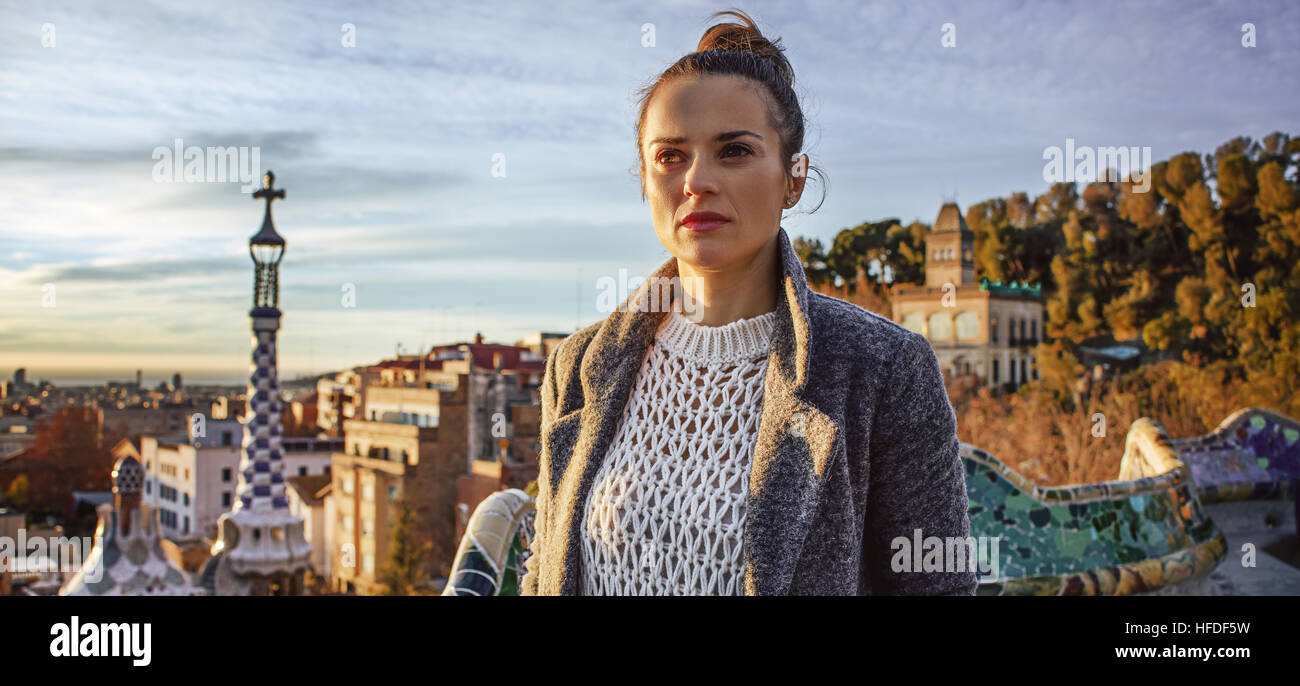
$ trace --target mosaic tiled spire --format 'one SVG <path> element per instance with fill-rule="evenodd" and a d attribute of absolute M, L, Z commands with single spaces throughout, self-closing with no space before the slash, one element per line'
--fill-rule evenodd
<path fill-rule="evenodd" d="M 263 513 L 288 509 L 283 472 L 281 401 L 279 395 L 277 351 L 277 337 L 281 313 L 278 308 L 278 266 L 285 248 L 285 241 L 274 228 L 271 212 L 272 201 L 285 198 L 285 190 L 273 188 L 274 176 L 269 170 L 264 178 L 264 187 L 252 195 L 266 200 L 262 229 L 250 240 L 250 251 L 255 263 L 254 306 L 250 313 L 253 333 L 250 375 L 247 391 L 247 404 L 236 512 L 245 509 Z"/>
<path fill-rule="evenodd" d="M 303 522 L 290 513 L 283 473 L 282 428 L 282 404 L 279 394 L 277 352 L 277 336 L 281 314 L 278 308 L 278 266 L 285 250 L 285 240 L 276 231 L 272 222 L 271 202 L 285 197 L 284 189 L 274 189 L 274 174 L 268 171 L 264 177 L 263 188 L 252 195 L 266 201 L 266 208 L 262 228 L 250 241 L 250 252 L 255 265 L 254 300 L 250 313 L 253 334 L 251 371 L 247 393 L 248 398 L 237 498 L 233 511 L 223 516 L 219 524 L 221 540 L 213 547 L 214 556 L 224 552 L 230 563 L 230 571 L 237 575 L 252 574 L 264 577 L 291 576 L 307 568 L 311 545 L 303 538 Z"/>

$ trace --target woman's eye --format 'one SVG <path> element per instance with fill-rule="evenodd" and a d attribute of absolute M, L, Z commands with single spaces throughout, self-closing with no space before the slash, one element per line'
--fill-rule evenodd
<path fill-rule="evenodd" d="M 732 157 L 732 153 L 741 153 L 734 156 L 748 156 L 753 154 L 745 145 L 730 145 L 724 149 L 722 156 L 725 158 Z M 675 151 L 665 151 L 658 154 L 657 159 L 660 164 L 670 164 L 681 160 L 673 159 L 679 157 L 679 153 Z"/>

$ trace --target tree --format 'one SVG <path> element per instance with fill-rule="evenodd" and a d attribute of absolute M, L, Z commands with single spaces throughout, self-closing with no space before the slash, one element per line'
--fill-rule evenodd
<path fill-rule="evenodd" d="M 394 503 L 393 510 L 395 516 L 392 531 L 391 557 L 382 570 L 378 580 L 384 585 L 381 595 L 409 595 L 414 587 L 429 580 L 427 568 L 428 556 L 431 547 L 430 543 L 418 540 L 416 529 L 416 518 L 414 510 L 404 495 Z"/>
<path fill-rule="evenodd" d="M 824 246 L 819 239 L 808 239 L 801 237 L 796 237 L 791 246 L 803 265 L 808 282 L 813 285 L 821 285 L 833 281 L 833 272 L 827 264 Z"/>
<path fill-rule="evenodd" d="M 857 282 L 859 274 L 867 274 L 869 284 L 876 295 L 882 298 L 888 298 L 888 285 L 885 269 L 891 257 L 889 236 L 892 228 L 898 225 L 898 219 L 889 219 L 864 223 L 849 229 L 842 230 L 836 237 L 827 255 L 826 263 L 844 282 L 852 284 Z M 895 232 L 895 237 L 901 241 L 903 236 Z"/>
<path fill-rule="evenodd" d="M 69 494 L 74 491 L 104 491 L 109 489 L 113 459 L 111 451 L 101 440 L 98 410 L 77 406 L 67 406 L 58 409 L 47 423 L 37 431 L 35 442 L 28 452 L 26 475 L 30 482 L 27 506 L 32 514 L 50 514 L 63 513 L 68 505 Z"/>
<path fill-rule="evenodd" d="M 15 507 L 20 510 L 26 510 L 28 505 L 30 486 L 30 482 L 28 478 L 25 474 L 20 474 L 10 483 L 5 495 L 6 501 Z"/>

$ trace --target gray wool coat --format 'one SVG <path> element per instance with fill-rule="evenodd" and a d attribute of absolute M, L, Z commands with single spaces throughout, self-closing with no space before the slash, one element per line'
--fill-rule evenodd
<path fill-rule="evenodd" d="M 935 354 L 925 338 L 851 303 L 809 290 L 801 264 L 783 227 L 777 237 L 783 272 L 743 524 L 743 586 L 745 595 L 973 595 L 978 585 L 976 571 L 892 571 L 896 537 L 968 537 L 970 528 L 964 466 L 959 456 L 955 420 Z M 582 509 L 615 432 L 639 369 L 665 312 L 637 311 L 637 307 L 621 307 L 603 320 L 568 336 L 548 358 L 542 389 L 542 425 L 534 535 L 521 584 L 521 595 L 575 595 L 579 593 Z M 652 276 L 677 276 L 676 258 L 670 258 Z M 625 303 L 636 303 L 651 283 L 648 279 Z"/>

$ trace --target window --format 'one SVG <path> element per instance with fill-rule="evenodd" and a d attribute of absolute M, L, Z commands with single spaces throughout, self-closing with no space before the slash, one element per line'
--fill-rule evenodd
<path fill-rule="evenodd" d="M 146 479 L 145 482 L 145 493 L 147 494 L 151 494 L 151 480 Z"/>
<path fill-rule="evenodd" d="M 387 490 L 388 494 L 388 500 L 391 502 L 397 499 L 397 486 L 389 486 Z"/>
<path fill-rule="evenodd" d="M 350 515 L 343 515 L 341 521 L 341 526 L 344 532 L 350 533 L 353 529 L 353 517 Z"/>
<path fill-rule="evenodd" d="M 189 468 L 185 468 L 184 471 L 184 478 L 185 480 L 189 480 L 190 475 L 189 470 Z"/>
<path fill-rule="evenodd" d="M 979 318 L 975 312 L 969 311 L 963 311 L 957 315 L 955 319 L 957 339 L 972 340 L 978 338 Z"/>
<path fill-rule="evenodd" d="M 308 471 L 307 467 L 301 465 L 298 469 L 298 474 L 299 476 L 303 476 L 307 475 Z"/>
<path fill-rule="evenodd" d="M 953 336 L 952 317 L 946 312 L 935 312 L 929 318 L 929 338 L 932 340 L 950 340 Z"/>
<path fill-rule="evenodd" d="M 1008 366 L 1009 382 L 1014 386 L 1016 383 L 1016 362 L 1013 358 Z"/>
<path fill-rule="evenodd" d="M 341 479 L 342 490 L 344 494 L 351 495 L 354 489 L 353 485 L 352 480 L 348 478 Z"/>
<path fill-rule="evenodd" d="M 1016 319 L 1012 316 L 1009 320 L 1009 345 L 1014 346 L 1016 345 Z"/>
<path fill-rule="evenodd" d="M 363 492 L 362 496 L 365 501 L 373 501 L 374 497 L 375 489 L 373 481 L 368 481 L 363 484 Z"/>
<path fill-rule="evenodd" d="M 1000 360 L 994 359 L 992 362 L 992 379 L 993 383 L 1000 383 Z"/>
<path fill-rule="evenodd" d="M 222 493 L 221 497 L 221 501 L 222 507 L 227 508 L 231 506 L 232 498 L 232 493 L 228 491 Z"/>
<path fill-rule="evenodd" d="M 190 528 L 190 518 L 188 515 L 183 517 L 183 529 L 182 529 L 184 533 L 188 533 Z"/>
<path fill-rule="evenodd" d="M 221 481 L 224 483 L 229 483 L 232 478 L 232 468 L 222 468 L 221 473 Z"/>
<path fill-rule="evenodd" d="M 1038 337 L 1038 322 L 1036 319 L 1032 321 L 1031 328 L 1031 338 L 1037 341 Z"/>
<path fill-rule="evenodd" d="M 183 493 L 183 505 L 188 506 L 190 503 L 190 497 L 188 493 Z"/>
<path fill-rule="evenodd" d="M 232 445 L 232 436 L 231 432 L 222 432 L 222 446 L 228 446 Z"/>
<path fill-rule="evenodd" d="M 905 328 L 919 334 L 925 335 L 925 318 L 923 314 L 919 312 L 914 312 L 905 316 L 902 323 Z"/>
<path fill-rule="evenodd" d="M 1022 319 L 1020 321 L 1020 337 L 1023 343 L 1027 339 L 1026 332 L 1026 320 Z M 1023 369 L 1022 371 L 1022 378 L 1023 376 Z"/>
<path fill-rule="evenodd" d="M 368 574 L 374 574 L 374 554 L 367 554 L 363 556 L 363 571 Z"/>
<path fill-rule="evenodd" d="M 994 315 L 990 320 L 989 328 L 990 332 L 990 339 L 992 343 L 998 343 L 998 318 Z"/>
<path fill-rule="evenodd" d="M 373 538 L 373 521 L 367 518 L 363 518 L 362 523 L 362 536 L 366 538 Z"/>
<path fill-rule="evenodd" d="M 1020 365 L 1020 376 L 1022 380 L 1022 383 L 1028 381 L 1027 366 L 1027 360 L 1022 358 Z"/>
<path fill-rule="evenodd" d="M 1032 368 L 1032 376 L 1034 380 L 1038 380 L 1039 376 L 1038 375 L 1038 371 L 1036 366 L 1035 364 Z"/>

